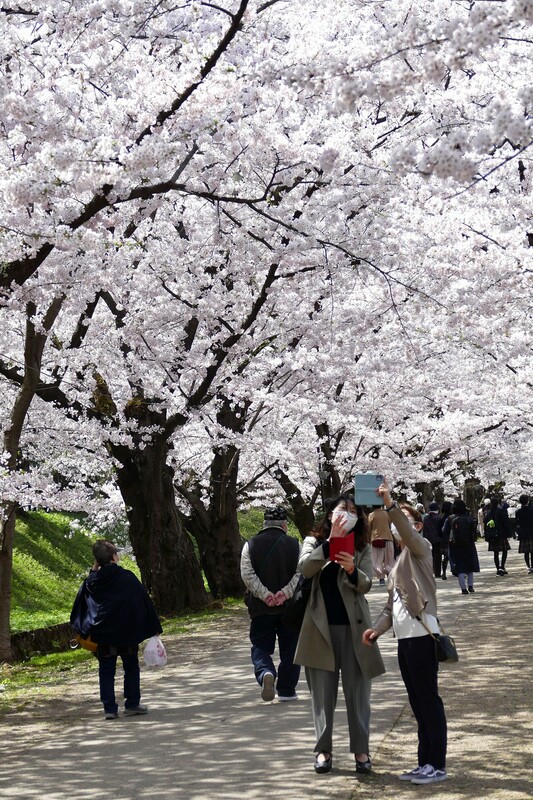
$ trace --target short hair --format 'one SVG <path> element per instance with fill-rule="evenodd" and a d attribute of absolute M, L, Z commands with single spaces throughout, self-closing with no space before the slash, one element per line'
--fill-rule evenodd
<path fill-rule="evenodd" d="M 101 566 L 109 565 L 113 560 L 118 551 L 117 547 L 111 542 L 107 540 L 97 540 L 93 545 L 92 551 L 96 562 Z"/>
<path fill-rule="evenodd" d="M 418 509 L 407 503 L 400 503 L 399 505 L 401 509 L 405 511 L 413 518 L 415 522 L 419 523 L 423 523 L 423 519 L 422 515 Z"/>
<path fill-rule="evenodd" d="M 521 505 L 528 505 L 529 503 L 529 496 L 524 494 L 519 497 L 519 501 Z"/>

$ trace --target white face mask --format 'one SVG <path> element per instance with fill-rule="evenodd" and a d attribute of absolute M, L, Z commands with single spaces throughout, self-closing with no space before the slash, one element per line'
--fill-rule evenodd
<path fill-rule="evenodd" d="M 345 533 L 352 530 L 356 523 L 358 518 L 356 513 L 353 513 L 341 508 L 333 510 L 332 517 L 332 521 L 337 520 L 341 523 L 342 528 Z"/>

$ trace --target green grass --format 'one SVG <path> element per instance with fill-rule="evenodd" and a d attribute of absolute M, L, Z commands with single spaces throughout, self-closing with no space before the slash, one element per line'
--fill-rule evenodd
<path fill-rule="evenodd" d="M 43 627 L 68 621 L 76 592 L 92 562 L 91 546 L 97 536 L 78 526 L 79 522 L 72 514 L 32 512 L 17 520 L 13 559 L 11 629 L 13 633 Z M 122 562 L 124 566 L 138 573 L 136 565 L 129 559 L 124 558 Z"/>
<path fill-rule="evenodd" d="M 253 508 L 238 513 L 239 530 L 242 538 L 247 540 L 258 533 L 264 527 L 263 514 L 264 509 Z M 296 538 L 300 539 L 298 531 L 295 525 L 290 520 L 288 523 L 288 533 Z"/>
<path fill-rule="evenodd" d="M 98 537 L 84 527 L 75 515 L 40 512 L 27 513 L 17 521 L 13 562 L 11 627 L 13 633 L 47 626 L 68 621 L 74 597 L 92 562 L 91 544 Z M 77 649 L 36 656 L 15 664 L 0 664 L 0 712 L 24 706 L 30 688 L 40 691 L 94 670 L 93 656 L 85 650 Z M 163 636 L 185 634 L 196 630 L 208 621 L 230 614 L 243 607 L 241 597 L 214 602 L 199 612 L 186 613 L 178 617 L 162 618 Z M 240 535 L 247 540 L 263 528 L 263 510 L 250 509 L 239 514 Z M 139 575 L 137 565 L 130 559 L 122 557 L 121 564 Z M 296 528 L 288 524 L 291 535 L 298 536 Z"/>
<path fill-rule="evenodd" d="M 80 518 L 69 514 L 36 511 L 26 514 L 17 520 L 13 562 L 11 627 L 12 633 L 31 630 L 68 621 L 74 597 L 92 562 L 91 546 L 97 535 L 84 528 Z M 239 513 L 239 527 L 242 538 L 247 540 L 263 528 L 263 509 L 252 508 Z M 176 633 L 181 629 L 187 630 L 192 617 L 184 616 L 173 622 L 167 620 L 167 625 L 176 626 Z M 123 557 L 120 564 L 139 576 L 137 565 L 130 559 Z M 296 528 L 289 522 L 289 534 L 299 537 Z M 241 603 L 243 599 L 237 598 L 235 603 Z"/>

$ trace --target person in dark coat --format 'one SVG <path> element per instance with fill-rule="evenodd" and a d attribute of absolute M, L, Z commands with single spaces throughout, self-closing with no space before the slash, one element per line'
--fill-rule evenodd
<path fill-rule="evenodd" d="M 527 569 L 529 574 L 533 574 L 533 507 L 530 502 L 530 499 L 526 494 L 519 497 L 520 507 L 516 512 L 515 518 L 519 543 L 519 553 L 523 554 Z"/>
<path fill-rule="evenodd" d="M 118 717 L 118 705 L 116 701 L 114 685 L 117 657 L 121 656 L 124 672 L 125 717 L 147 714 L 148 708 L 140 704 L 140 672 L 138 656 L 138 643 L 161 633 L 162 629 L 157 613 L 145 588 L 133 573 L 119 566 L 119 554 L 115 544 L 105 540 L 97 540 L 93 546 L 94 564 L 89 575 L 80 587 L 71 612 L 70 622 L 74 629 L 85 638 L 89 636 L 97 645 L 96 654 L 99 664 L 100 699 L 104 706 L 104 719 L 114 719 Z"/>
<path fill-rule="evenodd" d="M 457 577 L 463 596 L 474 592 L 474 573 L 480 571 L 478 555 L 475 543 L 477 527 L 476 522 L 469 514 L 465 502 L 461 499 L 456 499 L 452 506 L 452 514 L 447 518 L 443 530 L 444 535 L 449 541 L 449 560 L 452 574 Z"/>
<path fill-rule="evenodd" d="M 444 531 L 447 520 L 451 513 L 452 507 L 452 503 L 449 501 L 443 501 L 441 508 L 441 513 L 439 517 L 441 544 L 442 563 L 441 568 L 441 576 L 442 580 L 447 580 L 446 570 L 447 570 L 449 559 L 449 530 Z"/>
<path fill-rule="evenodd" d="M 434 501 L 429 504 L 428 512 L 423 518 L 423 524 L 422 535 L 431 543 L 432 547 L 433 568 L 435 577 L 440 577 L 442 572 L 442 559 L 441 536 L 441 523 L 439 513 L 439 504 Z"/>
<path fill-rule="evenodd" d="M 488 551 L 493 553 L 497 576 L 504 576 L 508 574 L 505 566 L 507 558 L 507 554 L 510 549 L 509 540 L 511 532 L 507 507 L 500 503 L 499 498 L 495 496 L 491 498 L 490 503 L 484 515 L 484 523 L 485 537 L 488 543 Z"/>

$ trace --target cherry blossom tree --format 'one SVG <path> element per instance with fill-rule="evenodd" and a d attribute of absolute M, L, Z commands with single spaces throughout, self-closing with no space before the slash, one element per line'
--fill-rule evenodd
<path fill-rule="evenodd" d="M 318 496 L 318 451 L 334 493 L 356 469 L 378 468 L 409 483 L 436 481 L 457 488 L 472 469 L 482 482 L 495 475 L 517 487 L 530 457 L 530 221 L 531 90 L 525 72 L 531 42 L 532 2 L 403 2 L 308 2 L 305 11 L 285 2 L 155 2 L 148 0 L 73 1 L 65 4 L 29 2 L 1 10 L 4 114 L 0 140 L 2 319 L 11 321 L 0 364 L 12 403 L 25 385 L 28 307 L 43 343 L 24 419 L 63 418 L 65 450 L 86 457 L 90 476 L 117 479 L 143 578 L 165 611 L 207 601 L 189 531 L 214 594 L 225 594 L 239 586 L 236 507 L 250 489 L 275 497 L 271 475 L 288 498 L 302 531 L 309 526 Z M 57 453 L 59 441 L 39 423 L 6 446 L 5 509 L 22 497 L 57 496 L 37 464 L 22 481 L 14 453 Z M 9 436 L 13 406 L 5 405 L 2 421 Z M 62 309 L 49 324 L 43 321 L 55 303 Z M 86 481 L 79 490 L 80 502 L 88 503 Z"/>

